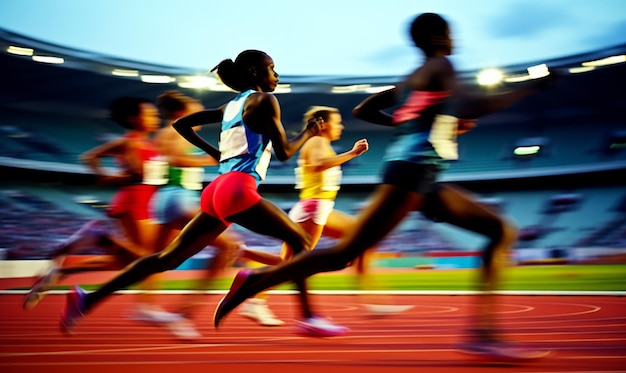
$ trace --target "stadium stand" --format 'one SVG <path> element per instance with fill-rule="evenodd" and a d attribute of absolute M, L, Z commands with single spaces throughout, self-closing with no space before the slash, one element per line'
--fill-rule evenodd
<path fill-rule="evenodd" d="M 515 221 L 521 230 L 517 251 L 543 250 L 543 256 L 566 256 L 576 248 L 626 248 L 626 147 L 623 140 L 626 129 L 626 63 L 592 69 L 584 73 L 568 73 L 555 89 L 524 100 L 507 110 L 481 119 L 477 128 L 459 138 L 459 160 L 453 162 L 441 181 L 457 183 L 477 193 L 487 206 L 501 209 Z M 38 259 L 47 257 L 55 245 L 88 220 L 100 216 L 114 190 L 93 185 L 93 180 L 78 160 L 80 153 L 123 131 L 105 115 L 108 102 L 122 95 L 155 98 L 165 90 L 177 89 L 199 99 L 208 107 L 218 106 L 232 97 L 232 92 L 190 89 L 169 84 L 146 84 L 134 78 L 118 78 L 109 73 L 116 67 L 184 77 L 193 73 L 179 68 L 138 63 L 52 45 L 0 30 L 0 47 L 18 42 L 66 56 L 68 66 L 37 65 L 27 58 L 0 53 L 0 64 L 5 69 L 0 92 L 0 167 L 4 178 L 0 188 L 0 247 L 8 258 Z M 348 149 L 359 138 L 368 138 L 371 150 L 344 166 L 344 184 L 337 200 L 337 209 L 354 212 L 360 208 L 378 182 L 385 145 L 392 135 L 391 130 L 352 119 L 351 109 L 369 94 L 356 88 L 350 93 L 333 93 L 333 87 L 383 87 L 397 81 L 398 77 L 357 77 L 281 76 L 281 80 L 290 84 L 292 93 L 276 94 L 283 109 L 283 119 L 289 135 L 301 127 L 302 115 L 310 105 L 338 106 L 343 115 L 345 130 L 341 140 L 336 143 L 337 150 Z M 432 251 L 475 251 L 481 244 L 480 239 L 466 232 L 427 220 L 415 212 L 381 243 L 379 251 L 419 255 Z M 298 198 L 293 186 L 295 158 L 284 163 L 272 161 L 267 182 L 259 190 L 287 211 Z M 626 44 L 612 48 L 543 62 L 566 70 L 581 66 L 582 62 L 626 53 Z M 240 229 L 249 246 L 275 251 L 281 244 L 271 239 Z M 540 140 L 544 148 L 537 155 L 519 157 L 513 154 L 514 147 L 526 139 Z M 568 208 L 549 210 L 553 196 L 579 196 Z M 213 124 L 200 130 L 202 136 L 217 144 L 218 126 Z M 508 72 L 518 73 L 533 63 L 507 67 Z M 206 183 L 216 176 L 216 168 L 207 168 Z M 463 72 L 462 77 L 468 82 L 472 82 L 475 72 Z M 320 246 L 330 245 L 329 240 L 322 240 Z M 95 201 L 92 205 L 81 203 L 89 199 Z"/>

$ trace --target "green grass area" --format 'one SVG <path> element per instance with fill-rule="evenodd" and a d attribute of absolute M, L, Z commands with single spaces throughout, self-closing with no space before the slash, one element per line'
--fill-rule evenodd
<path fill-rule="evenodd" d="M 504 270 L 500 290 L 576 291 L 626 291 L 626 265 L 564 265 L 512 267 Z M 475 290 L 476 278 L 479 271 L 462 269 L 456 270 L 414 270 L 408 269 L 407 271 L 381 272 L 372 272 L 369 290 Z M 358 289 L 356 278 L 352 273 L 341 272 L 337 273 L 319 274 L 312 276 L 309 281 L 309 289 L 314 290 L 354 290 Z M 165 290 L 194 289 L 194 280 L 170 280 L 162 284 Z M 226 290 L 232 282 L 232 278 L 221 278 L 213 283 L 210 290 Z M 292 289 L 293 285 L 285 284 L 275 289 Z M 98 286 L 86 286 L 87 290 Z"/>

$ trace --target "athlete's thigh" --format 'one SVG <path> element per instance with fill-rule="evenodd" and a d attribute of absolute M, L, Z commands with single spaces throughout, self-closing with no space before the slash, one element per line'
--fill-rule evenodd
<path fill-rule="evenodd" d="M 227 228 L 225 224 L 219 219 L 210 215 L 200 212 L 192 219 L 159 255 L 160 258 L 188 258 L 197 253 L 203 249 Z"/>
<path fill-rule="evenodd" d="M 457 186 L 446 184 L 440 184 L 434 193 L 429 196 L 424 206 L 424 213 L 428 216 L 434 217 L 437 220 L 476 232 L 485 233 L 496 225 L 500 225 L 503 219 L 496 211 L 478 202 L 472 193 Z"/>
<path fill-rule="evenodd" d="M 135 221 L 128 213 L 118 215 L 115 221 L 122 233 L 121 241 L 117 241 L 121 246 L 130 251 L 135 255 L 139 257 L 144 256 L 152 252 L 145 247 L 146 239 L 145 232 L 136 219 Z"/>
<path fill-rule="evenodd" d="M 388 184 L 381 184 L 374 193 L 373 197 L 366 207 L 363 208 L 356 217 L 354 229 L 348 230 L 342 238 L 342 242 L 351 246 L 355 246 L 358 251 L 363 251 L 375 245 L 397 226 L 407 215 L 410 212 L 421 208 L 424 195 L 407 189 Z"/>
<path fill-rule="evenodd" d="M 295 240 L 301 242 L 304 237 L 308 236 L 307 234 L 299 224 L 291 220 L 287 214 L 279 207 L 270 201 L 262 198 L 259 202 L 246 210 L 230 216 L 226 219 L 255 232 L 280 239 L 289 243 Z"/>

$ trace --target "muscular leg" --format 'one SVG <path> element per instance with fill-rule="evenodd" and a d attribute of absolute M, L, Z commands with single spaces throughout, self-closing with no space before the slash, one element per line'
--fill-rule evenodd
<path fill-rule="evenodd" d="M 488 330 L 493 328 L 493 318 L 495 303 L 495 296 L 490 292 L 496 289 L 499 279 L 500 273 L 509 250 L 517 238 L 517 228 L 511 223 L 491 209 L 477 202 L 470 193 L 456 186 L 441 184 L 433 200 L 429 200 L 428 207 L 434 210 L 440 220 L 482 235 L 486 237 L 488 241 L 482 252 L 481 270 L 478 285 L 479 290 L 484 292 L 479 298 L 479 311 L 477 315 L 477 328 Z M 428 214 L 428 210 L 423 211 Z"/>
<path fill-rule="evenodd" d="M 95 291 L 86 295 L 84 301 L 84 312 L 88 311 L 106 297 L 116 291 L 138 282 L 153 274 L 176 268 L 186 260 L 204 248 L 207 242 L 211 241 L 227 228 L 224 223 L 213 217 L 200 212 L 195 218 L 190 221 L 176 238 L 161 252 L 146 256 L 137 260 L 128 266 L 115 277 Z"/>
<path fill-rule="evenodd" d="M 356 228 L 350 232 L 333 248 L 315 250 L 297 255 L 291 260 L 270 268 L 263 269 L 246 277 L 245 283 L 233 291 L 237 294 L 228 293 L 226 302 L 221 302 L 216 311 L 214 323 L 219 325 L 219 320 L 247 298 L 266 289 L 290 280 L 306 278 L 317 273 L 337 270 L 341 269 L 383 238 L 411 211 L 420 208 L 423 200 L 423 195 L 407 191 L 391 185 L 382 185 L 377 190 L 373 201 L 362 213 L 357 219 Z"/>
<path fill-rule="evenodd" d="M 275 237 L 285 242 L 292 249 L 295 256 L 311 248 L 311 240 L 309 235 L 296 223 L 292 221 L 284 211 L 269 201 L 263 199 L 255 205 L 243 212 L 232 215 L 228 219 L 250 230 L 258 233 Z M 305 278 L 293 279 L 298 289 L 304 318 L 311 318 L 313 314 L 308 296 Z"/>

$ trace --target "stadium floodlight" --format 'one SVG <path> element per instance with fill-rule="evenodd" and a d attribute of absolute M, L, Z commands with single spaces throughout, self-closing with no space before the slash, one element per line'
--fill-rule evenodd
<path fill-rule="evenodd" d="M 595 70 L 595 67 L 591 66 L 582 66 L 580 67 L 575 67 L 569 68 L 568 72 L 572 74 L 583 73 Z"/>
<path fill-rule="evenodd" d="M 365 92 L 370 94 L 374 94 L 389 90 L 395 88 L 395 86 L 393 85 L 384 85 L 382 86 L 378 86 L 370 87 L 365 89 Z"/>
<path fill-rule="evenodd" d="M 147 83 L 170 83 L 175 81 L 176 79 L 170 76 L 166 75 L 141 75 L 141 81 Z"/>
<path fill-rule="evenodd" d="M 48 56 L 33 55 L 32 58 L 34 61 L 42 63 L 55 64 L 62 64 L 65 62 L 63 58 L 62 57 Z"/>
<path fill-rule="evenodd" d="M 179 78 L 178 86 L 182 88 L 197 89 L 208 89 L 216 84 L 217 80 L 215 78 L 207 76 L 185 76 Z"/>
<path fill-rule="evenodd" d="M 371 88 L 371 84 L 355 84 L 357 85 L 337 86 L 333 86 L 331 89 L 331 93 L 355 93 L 360 91 L 364 91 L 367 89 Z"/>
<path fill-rule="evenodd" d="M 626 55 L 615 55 L 617 56 L 612 56 L 596 60 L 584 62 L 582 64 L 583 66 L 588 67 L 592 66 L 594 67 L 610 65 L 620 63 L 626 62 Z"/>
<path fill-rule="evenodd" d="M 494 68 L 491 68 L 480 71 L 477 76 L 477 81 L 479 85 L 484 86 L 492 86 L 500 83 L 503 79 L 504 75 L 500 70 Z"/>
<path fill-rule="evenodd" d="M 139 76 L 139 72 L 138 70 L 120 69 L 116 68 L 111 71 L 111 74 L 115 76 L 128 77 L 135 77 Z"/>
<path fill-rule="evenodd" d="M 34 50 L 32 48 L 28 48 L 15 46 L 10 46 L 7 48 L 7 52 L 11 54 L 19 55 L 24 56 L 31 56 L 34 54 Z"/>
<path fill-rule="evenodd" d="M 512 153 L 514 157 L 522 159 L 526 159 L 532 157 L 537 156 L 544 152 L 548 144 L 548 140 L 543 137 L 531 137 L 518 140 L 512 150 Z"/>
<path fill-rule="evenodd" d="M 533 145 L 531 146 L 518 146 L 514 148 L 513 153 L 514 155 L 519 156 L 526 156 L 538 154 L 541 149 L 541 147 L 537 145 Z"/>
<path fill-rule="evenodd" d="M 527 68 L 528 74 L 532 79 L 536 79 L 547 76 L 550 74 L 549 70 L 546 64 L 541 64 L 539 65 L 531 66 Z"/>
<path fill-rule="evenodd" d="M 280 94 L 291 93 L 292 89 L 290 84 L 278 84 L 274 91 L 275 94 Z"/>

